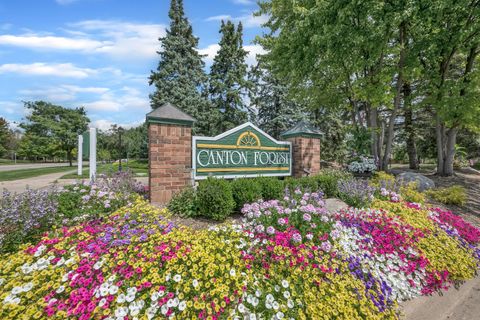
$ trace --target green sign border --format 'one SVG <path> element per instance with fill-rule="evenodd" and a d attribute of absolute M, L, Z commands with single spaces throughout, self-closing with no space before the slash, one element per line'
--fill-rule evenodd
<path fill-rule="evenodd" d="M 193 176 L 194 180 L 200 180 L 205 179 L 210 176 L 225 178 L 253 177 L 264 176 L 292 176 L 292 144 L 288 141 L 278 141 L 250 122 L 248 122 L 241 125 L 214 137 L 192 136 L 192 162 Z M 197 169 L 197 145 L 209 145 L 209 149 L 226 150 L 233 150 L 239 147 L 236 145 L 222 143 L 216 144 L 213 142 L 234 136 L 238 132 L 249 127 L 260 135 L 263 141 L 260 147 L 240 147 L 243 149 L 247 149 L 267 151 L 272 151 L 280 149 L 284 151 L 288 151 L 290 159 L 287 172 L 283 166 L 280 170 L 264 169 L 269 167 L 268 166 L 253 168 L 234 167 L 210 168 L 208 174 L 198 174 Z"/>

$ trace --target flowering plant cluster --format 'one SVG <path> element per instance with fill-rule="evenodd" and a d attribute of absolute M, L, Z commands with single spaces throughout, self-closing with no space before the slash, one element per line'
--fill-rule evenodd
<path fill-rule="evenodd" d="M 95 183 L 87 182 L 80 182 L 62 187 L 55 186 L 42 190 L 34 190 L 28 189 L 24 192 L 19 194 L 12 194 L 5 190 L 0 200 L 0 253 L 14 251 L 20 244 L 33 241 L 38 241 L 41 234 L 55 226 L 60 227 L 77 223 L 89 219 L 93 219 L 112 212 L 130 203 L 143 192 L 144 188 L 142 184 L 135 181 L 130 173 L 120 173 L 109 177 L 99 176 Z"/>
<path fill-rule="evenodd" d="M 348 169 L 350 172 L 357 173 L 372 173 L 376 171 L 377 169 L 374 159 L 361 156 L 359 160 L 360 161 L 353 161 L 348 165 Z"/>
<path fill-rule="evenodd" d="M 243 208 L 244 219 L 240 225 L 221 225 L 198 231 L 175 226 L 170 222 L 168 209 L 154 208 L 140 198 L 109 215 L 52 231 L 33 245 L 25 245 L 21 251 L 0 257 L 0 318 L 5 319 L 73 318 L 78 319 L 304 319 L 397 319 L 397 302 L 446 288 L 450 285 L 474 277 L 480 265 L 480 231 L 460 218 L 442 210 L 425 208 L 421 205 L 386 199 L 375 199 L 369 209 L 349 208 L 339 212 L 327 212 L 321 192 L 305 193 L 298 189 L 280 199 L 247 204 Z"/>

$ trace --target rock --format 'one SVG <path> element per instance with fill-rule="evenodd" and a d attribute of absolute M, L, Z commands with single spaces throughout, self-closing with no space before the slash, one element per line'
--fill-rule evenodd
<path fill-rule="evenodd" d="M 435 185 L 434 181 L 418 173 L 410 172 L 404 172 L 400 174 L 395 178 L 399 181 L 403 181 L 405 183 L 413 182 L 417 182 L 418 186 L 418 190 L 422 192 L 428 189 L 434 188 L 436 186 Z"/>
<path fill-rule="evenodd" d="M 328 212 L 332 213 L 340 211 L 340 210 L 348 208 L 348 206 L 346 203 L 339 199 L 335 198 L 329 198 L 325 200 L 326 208 Z"/>

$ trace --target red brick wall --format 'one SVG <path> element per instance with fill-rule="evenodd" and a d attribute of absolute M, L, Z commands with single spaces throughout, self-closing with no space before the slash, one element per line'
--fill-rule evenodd
<path fill-rule="evenodd" d="M 298 177 L 307 176 L 308 174 L 303 170 L 305 169 L 309 171 L 311 175 L 318 173 L 320 170 L 320 139 L 316 138 L 300 137 L 294 137 L 286 139 L 292 143 L 293 176 Z"/>
<path fill-rule="evenodd" d="M 191 185 L 191 145 L 192 141 L 191 136 L 192 132 L 190 127 L 181 125 L 159 124 L 153 123 L 149 125 L 148 133 L 149 139 L 149 170 L 150 200 L 152 203 L 165 204 L 170 200 L 173 194 L 181 190 L 186 186 Z"/>

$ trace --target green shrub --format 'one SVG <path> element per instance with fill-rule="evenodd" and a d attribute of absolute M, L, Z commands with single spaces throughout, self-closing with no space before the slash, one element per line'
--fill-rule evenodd
<path fill-rule="evenodd" d="M 262 199 L 267 200 L 279 199 L 283 196 L 284 192 L 284 185 L 283 181 L 275 177 L 259 177 L 255 179 L 260 186 L 261 188 Z"/>
<path fill-rule="evenodd" d="M 235 206 L 235 202 L 233 198 L 232 187 L 230 183 L 225 180 L 210 177 L 200 182 L 197 190 L 196 205 L 197 206 L 199 215 L 217 220 L 225 220 L 234 210 Z"/>
<path fill-rule="evenodd" d="M 465 189 L 461 186 L 456 185 L 449 187 L 445 188 L 441 188 L 427 191 L 427 195 L 435 200 L 444 204 L 463 205 L 467 199 L 467 195 Z"/>
<path fill-rule="evenodd" d="M 254 202 L 262 198 L 262 188 L 257 179 L 239 178 L 241 179 L 236 179 L 231 182 L 232 190 L 233 194 L 233 198 L 235 202 L 235 207 L 237 211 L 240 211 L 244 204 Z"/>
<path fill-rule="evenodd" d="M 291 190 L 296 190 L 294 189 L 299 188 L 305 191 L 309 191 L 313 192 L 318 191 L 318 186 L 316 178 L 313 176 L 307 176 L 309 177 L 305 177 L 297 178 L 289 177 L 284 180 L 285 184 L 285 187 Z"/>
<path fill-rule="evenodd" d="M 411 182 L 409 183 L 401 186 L 400 189 L 400 193 L 403 199 L 404 200 L 410 202 L 423 204 L 425 201 L 425 194 L 418 191 L 418 183 L 416 182 Z"/>
<path fill-rule="evenodd" d="M 380 187 L 381 185 L 386 186 L 384 185 L 389 186 L 394 184 L 395 182 L 395 176 L 394 176 L 383 171 L 376 171 L 370 181 L 371 186 Z"/>
<path fill-rule="evenodd" d="M 198 211 L 196 207 L 196 193 L 193 187 L 188 187 L 175 194 L 170 201 L 167 206 L 170 211 L 175 214 L 185 217 L 193 217 L 198 215 Z"/>

